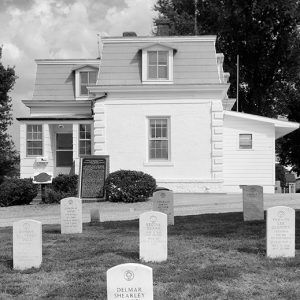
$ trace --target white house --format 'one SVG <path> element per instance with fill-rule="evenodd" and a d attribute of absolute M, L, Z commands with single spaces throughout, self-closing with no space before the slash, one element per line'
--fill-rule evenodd
<path fill-rule="evenodd" d="M 233 101 L 227 97 L 229 74 L 223 72 L 223 54 L 216 54 L 215 45 L 216 36 L 186 36 L 182 37 L 166 36 L 144 37 L 104 37 L 102 59 L 92 59 L 36 60 L 37 70 L 33 99 L 22 101 L 30 110 L 30 118 L 17 118 L 20 122 L 21 154 L 21 177 L 32 177 L 37 168 L 42 168 L 56 175 L 60 173 L 79 172 L 79 155 L 93 154 L 98 155 L 109 155 L 110 171 L 121 169 L 141 170 L 152 175 L 157 181 L 158 185 L 168 187 L 177 192 L 240 192 L 239 185 L 252 184 L 263 185 L 265 192 L 273 193 L 275 182 L 275 139 L 284 135 L 298 128 L 298 124 L 247 114 L 230 111 Z"/>

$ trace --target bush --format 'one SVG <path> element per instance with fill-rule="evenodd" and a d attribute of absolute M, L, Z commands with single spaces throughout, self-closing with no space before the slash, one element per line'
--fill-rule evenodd
<path fill-rule="evenodd" d="M 0 186 L 0 206 L 25 205 L 30 204 L 35 197 L 37 196 L 38 192 L 38 185 L 32 183 L 32 179 L 10 179 L 4 181 Z"/>
<path fill-rule="evenodd" d="M 57 203 L 59 204 L 61 199 L 69 197 L 73 197 L 76 196 L 77 198 L 77 194 L 72 193 L 68 193 L 64 192 L 56 191 L 50 188 L 50 189 L 46 191 L 46 193 L 45 200 L 41 202 L 44 204 L 53 204 Z"/>
<path fill-rule="evenodd" d="M 105 182 L 106 200 L 113 202 L 125 202 L 129 203 L 143 201 L 147 200 L 153 193 L 156 187 L 156 181 L 151 175 L 138 171 L 124 170 L 120 170 L 109 174 Z"/>
<path fill-rule="evenodd" d="M 67 197 L 78 196 L 78 175 L 71 175 L 59 174 L 57 177 L 53 178 L 52 183 L 51 185 L 47 187 L 45 201 L 41 202 L 44 203 L 49 204 L 56 203 L 60 203 L 60 200 Z"/>
<path fill-rule="evenodd" d="M 74 174 L 75 175 L 71 175 L 59 174 L 57 177 L 53 178 L 52 182 L 52 186 L 53 190 L 60 192 L 71 193 L 77 194 L 78 188 L 78 175 Z"/>

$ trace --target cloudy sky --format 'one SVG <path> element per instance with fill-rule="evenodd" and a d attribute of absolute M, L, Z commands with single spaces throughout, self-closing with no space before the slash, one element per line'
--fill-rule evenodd
<path fill-rule="evenodd" d="M 34 59 L 43 58 L 97 58 L 97 34 L 104 36 L 120 36 L 125 31 L 134 31 L 139 35 L 150 35 L 152 28 L 152 20 L 155 15 L 153 8 L 155 0 L 0 0 L 0 45 L 3 44 L 3 54 L 2 61 L 3 65 L 15 66 L 15 70 L 18 77 L 13 91 L 11 95 L 13 99 L 13 111 L 14 117 L 28 116 L 28 110 L 20 101 L 32 98 L 36 67 Z M 14 124 L 10 131 L 16 144 L 19 148 L 18 122 L 14 120 Z"/>

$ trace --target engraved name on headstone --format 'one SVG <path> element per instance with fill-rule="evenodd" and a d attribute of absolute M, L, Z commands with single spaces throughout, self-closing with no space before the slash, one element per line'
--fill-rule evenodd
<path fill-rule="evenodd" d="M 161 212 L 167 214 L 168 218 L 168 225 L 174 225 L 174 204 L 173 193 L 172 191 L 162 190 L 163 191 L 158 191 L 153 193 L 153 210 Z"/>
<path fill-rule="evenodd" d="M 295 257 L 295 210 L 292 208 L 284 206 L 276 206 L 268 209 L 267 212 L 267 256 L 271 258 L 280 257 Z"/>
<path fill-rule="evenodd" d="M 60 201 L 61 221 L 61 233 L 63 234 L 82 233 L 82 200 L 78 198 L 74 197 L 67 197 L 69 198 L 65 198 Z"/>
<path fill-rule="evenodd" d="M 244 221 L 260 220 L 264 220 L 264 213 L 263 192 L 263 188 L 262 186 L 252 185 L 248 185 L 250 186 L 244 185 L 246 186 L 242 186 L 243 192 L 243 211 Z"/>
<path fill-rule="evenodd" d="M 131 263 L 126 263 L 110 268 L 107 272 L 107 299 L 110 300 L 120 299 L 145 300 L 153 300 L 153 281 L 152 268 L 141 264 Z"/>
<path fill-rule="evenodd" d="M 42 260 L 42 223 L 38 221 L 32 220 L 21 220 L 13 223 L 13 268 L 19 270 L 23 270 L 28 269 L 33 267 L 38 268 L 41 266 Z"/>
<path fill-rule="evenodd" d="M 167 260 L 167 215 L 163 213 L 154 211 L 150 211 L 144 213 L 140 215 L 139 222 L 140 259 L 146 262 L 152 261 L 153 262 L 159 262 Z"/>

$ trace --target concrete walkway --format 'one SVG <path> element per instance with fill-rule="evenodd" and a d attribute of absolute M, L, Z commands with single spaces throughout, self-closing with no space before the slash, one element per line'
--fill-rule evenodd
<path fill-rule="evenodd" d="M 242 194 L 174 194 L 174 206 L 175 216 L 193 215 L 215 213 L 238 212 L 242 211 Z M 0 227 L 12 226 L 15 221 L 27 218 L 40 221 L 44 224 L 60 224 L 60 205 L 49 205 L 33 204 L 24 206 L 15 206 L 0 208 Z M 102 202 L 86 203 L 83 204 L 83 223 L 90 222 L 90 209 L 95 208 L 100 209 L 100 217 L 101 221 L 109 221 L 137 219 L 141 213 L 152 209 L 152 199 L 146 202 L 129 204 L 121 203 Z M 296 209 L 300 209 L 300 194 L 264 194 L 264 208 L 266 209 L 273 206 L 282 205 L 291 207 Z"/>

